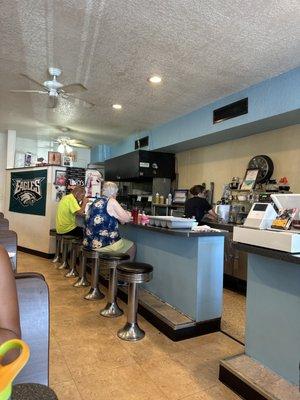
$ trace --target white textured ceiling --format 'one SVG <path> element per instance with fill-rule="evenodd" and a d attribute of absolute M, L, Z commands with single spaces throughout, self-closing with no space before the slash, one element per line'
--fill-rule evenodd
<path fill-rule="evenodd" d="M 20 136 L 57 136 L 49 125 L 67 126 L 78 132 L 71 136 L 84 139 L 91 144 L 114 142 L 134 131 L 147 129 L 192 111 L 219 98 L 247 87 L 300 65 L 300 0 L 294 0 L 76 0 L 0 0 L 0 131 L 15 128 Z M 18 75 L 25 73 L 40 81 L 47 79 L 48 66 L 60 67 L 63 72 L 59 80 L 63 83 L 82 82 L 88 89 L 82 97 L 98 105 L 92 110 L 81 104 L 70 103 L 63 100 L 55 111 L 48 109 L 46 96 L 38 95 L 9 93 L 9 89 L 35 89 L 34 85 Z M 163 76 L 163 85 L 154 88 L 148 85 L 146 79 L 153 73 Z M 123 109 L 120 113 L 111 108 L 112 103 L 122 103 Z"/>

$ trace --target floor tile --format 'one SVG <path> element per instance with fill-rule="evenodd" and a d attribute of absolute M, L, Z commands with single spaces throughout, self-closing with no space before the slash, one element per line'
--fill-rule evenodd
<path fill-rule="evenodd" d="M 55 392 L 58 398 L 58 400 L 84 400 L 87 398 L 85 397 L 81 397 L 81 396 L 73 380 L 68 381 L 60 383 L 51 384 L 50 386 Z"/>
<path fill-rule="evenodd" d="M 43 273 L 50 288 L 51 314 L 50 343 L 50 384 L 57 394 L 60 400 L 105 400 L 166 400 L 170 399 L 205 400 L 235 400 L 236 396 L 218 382 L 219 359 L 243 352 L 243 347 L 220 332 L 174 343 L 142 317 L 138 316 L 139 324 L 147 333 L 142 341 L 131 343 L 120 340 L 117 336 L 117 332 L 126 322 L 126 304 L 119 300 L 119 304 L 125 313 L 122 317 L 114 319 L 104 318 L 99 315 L 99 310 L 105 306 L 107 300 L 92 302 L 82 299 L 89 289 L 85 288 L 76 289 L 71 284 L 76 280 L 64 278 L 65 271 L 59 271 L 51 261 L 23 253 L 18 253 L 18 271 L 29 271 Z"/>

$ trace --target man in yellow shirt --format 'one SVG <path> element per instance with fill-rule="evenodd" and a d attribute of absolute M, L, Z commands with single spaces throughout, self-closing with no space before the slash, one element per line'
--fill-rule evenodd
<path fill-rule="evenodd" d="M 85 208 L 88 201 L 88 198 L 85 197 L 85 189 L 80 186 L 76 186 L 71 193 L 63 197 L 60 201 L 58 205 L 56 216 L 56 229 L 57 233 L 62 234 L 68 234 L 76 236 L 83 236 L 82 228 L 76 226 L 76 215 L 83 215 L 85 212 Z M 78 204 L 81 203 L 81 205 Z"/>

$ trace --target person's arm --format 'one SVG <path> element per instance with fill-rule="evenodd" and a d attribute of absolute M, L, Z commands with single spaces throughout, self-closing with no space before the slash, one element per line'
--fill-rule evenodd
<path fill-rule="evenodd" d="M 130 221 L 131 219 L 131 213 L 123 209 L 116 199 L 112 198 L 108 200 L 107 211 L 109 214 L 109 215 L 113 216 L 122 224 L 124 224 Z"/>
<path fill-rule="evenodd" d="M 89 202 L 89 198 L 85 197 L 84 198 L 82 201 L 81 206 L 78 205 L 80 208 L 76 211 L 75 212 L 76 215 L 84 215 L 85 213 L 85 209 L 88 202 Z"/>
<path fill-rule="evenodd" d="M 5 249 L 0 245 L 0 344 L 8 340 L 21 337 L 21 333 L 18 302 L 17 293 L 14 274 L 13 273 L 9 257 Z M 11 361 L 16 356 L 11 353 L 11 357 L 6 357 L 6 362 Z"/>
<path fill-rule="evenodd" d="M 217 220 L 218 216 L 213 209 L 210 209 L 208 212 L 208 218 L 213 220 Z"/>

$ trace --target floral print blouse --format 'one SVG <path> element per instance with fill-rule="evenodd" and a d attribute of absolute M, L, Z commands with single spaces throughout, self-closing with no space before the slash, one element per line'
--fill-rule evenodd
<path fill-rule="evenodd" d="M 106 246 L 110 245 L 120 240 L 120 237 L 118 229 L 118 221 L 115 217 L 110 215 L 107 210 L 108 198 L 103 196 L 94 201 L 90 206 L 86 215 L 86 221 L 85 236 L 83 241 L 83 245 L 87 248 L 92 249 L 99 249 Z"/>

